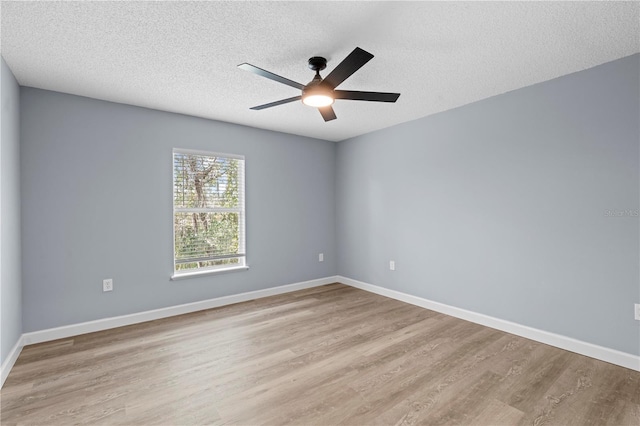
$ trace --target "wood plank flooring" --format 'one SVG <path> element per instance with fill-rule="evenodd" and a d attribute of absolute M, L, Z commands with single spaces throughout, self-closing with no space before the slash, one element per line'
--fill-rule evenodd
<path fill-rule="evenodd" d="M 640 373 L 343 285 L 334 284 L 200 312 L 24 347 L 0 394 L 1 425 L 27 424 L 54 425 L 87 424 L 140 425 L 240 424 L 361 425 L 640 425 Z"/>

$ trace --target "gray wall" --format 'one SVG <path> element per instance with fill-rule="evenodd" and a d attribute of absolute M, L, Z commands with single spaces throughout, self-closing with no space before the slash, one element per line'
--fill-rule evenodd
<path fill-rule="evenodd" d="M 335 148 L 334 143 L 36 89 L 21 88 L 21 127 L 24 332 L 27 332 L 130 313 L 336 275 L 334 222 Z M 246 158 L 247 257 L 250 270 L 172 281 L 172 151 L 174 147 L 240 154 Z M 103 278 L 114 278 L 114 292 L 103 293 L 101 287 Z M 325 262 L 318 263 L 318 252 L 325 253 Z"/>
<path fill-rule="evenodd" d="M 0 143 L 0 364 L 4 363 L 9 353 L 19 339 L 22 333 L 22 314 L 20 213 L 19 126 L 20 122 L 19 85 L 4 60 L 0 57 L 1 108 L 0 119 L 1 136 Z"/>
<path fill-rule="evenodd" d="M 341 275 L 402 292 L 630 353 L 640 354 L 640 322 L 633 320 L 633 303 L 640 303 L 639 248 L 639 54 L 597 67 L 339 143 L 337 155 L 337 200 L 338 270 Z M 388 261 L 396 260 L 396 272 L 389 271 Z"/>

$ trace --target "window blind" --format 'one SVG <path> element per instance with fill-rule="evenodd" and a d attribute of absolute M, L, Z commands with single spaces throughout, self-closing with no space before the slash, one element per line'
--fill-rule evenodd
<path fill-rule="evenodd" d="M 176 273 L 207 269 L 217 269 L 245 265 L 244 161 L 244 157 L 228 154 L 210 153 L 175 149 L 173 153 L 174 257 L 174 269 Z"/>

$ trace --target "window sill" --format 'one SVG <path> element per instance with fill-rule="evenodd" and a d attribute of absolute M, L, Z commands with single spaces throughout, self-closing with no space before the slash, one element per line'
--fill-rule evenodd
<path fill-rule="evenodd" d="M 233 267 L 208 270 L 189 272 L 181 273 L 177 274 L 173 274 L 170 279 L 173 281 L 178 280 L 199 277 L 209 275 L 214 275 L 237 271 L 248 270 L 250 266 L 244 265 L 246 266 L 239 266 Z"/>

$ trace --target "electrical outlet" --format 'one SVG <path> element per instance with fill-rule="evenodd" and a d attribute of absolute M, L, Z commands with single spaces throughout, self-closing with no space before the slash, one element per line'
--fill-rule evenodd
<path fill-rule="evenodd" d="M 104 279 L 103 282 L 103 292 L 113 291 L 113 279 Z"/>
<path fill-rule="evenodd" d="M 318 260 L 319 262 L 323 262 L 324 261 L 324 257 L 323 253 L 319 253 Z"/>
<path fill-rule="evenodd" d="M 395 261 L 391 260 L 389 263 L 389 269 L 393 271 L 395 270 Z"/>
<path fill-rule="evenodd" d="M 635 320 L 640 320 L 640 304 L 635 304 Z"/>

